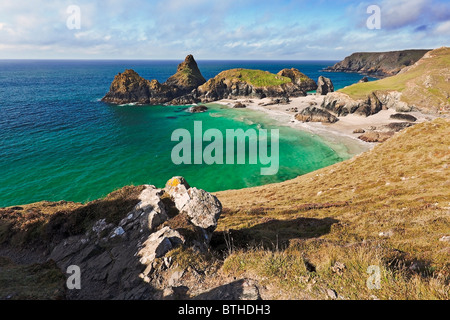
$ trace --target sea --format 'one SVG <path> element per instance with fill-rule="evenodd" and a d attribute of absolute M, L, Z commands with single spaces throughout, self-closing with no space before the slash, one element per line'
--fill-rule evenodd
<path fill-rule="evenodd" d="M 152 184 L 160 188 L 173 176 L 184 176 L 190 185 L 211 192 L 249 187 L 284 181 L 347 159 L 352 156 L 339 146 L 333 147 L 319 136 L 282 125 L 261 112 L 243 109 L 233 109 L 220 105 L 211 105 L 206 113 L 193 114 L 186 111 L 189 106 L 159 106 L 113 105 L 101 102 L 101 98 L 106 94 L 115 75 L 127 69 L 133 69 L 146 79 L 156 79 L 162 83 L 175 72 L 180 61 L 127 60 L 0 60 L 0 207 L 21 205 L 42 201 L 65 201 L 86 202 L 102 197 L 115 190 L 128 185 Z M 186 129 L 193 134 L 195 121 L 202 121 L 204 131 L 213 128 L 225 133 L 227 129 L 279 129 L 279 171 L 273 175 L 261 175 L 262 163 L 252 164 L 247 161 L 243 164 L 174 164 L 171 155 L 173 149 L 178 143 L 170 138 L 176 129 Z M 332 79 L 336 90 L 361 80 L 361 75 L 349 73 L 330 73 L 321 71 L 326 67 L 333 65 L 338 61 L 219 61 L 205 60 L 197 62 L 204 77 L 208 79 L 227 69 L 238 68 L 258 69 L 276 73 L 284 68 L 296 68 L 316 81 L 321 74 Z"/>

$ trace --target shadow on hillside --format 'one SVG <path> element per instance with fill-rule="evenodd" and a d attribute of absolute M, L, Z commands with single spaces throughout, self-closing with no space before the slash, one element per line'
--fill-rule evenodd
<path fill-rule="evenodd" d="M 117 224 L 124 217 L 126 213 L 131 211 L 139 201 L 138 199 L 125 199 L 105 200 L 100 200 L 94 201 L 71 211 L 61 211 L 51 216 L 46 226 L 45 233 L 46 238 L 51 241 L 60 241 L 68 237 L 85 233 L 86 231 L 90 229 L 95 222 L 101 219 L 105 219 L 107 223 Z"/>
<path fill-rule="evenodd" d="M 305 239 L 318 237 L 329 233 L 332 225 L 339 222 L 338 220 L 331 218 L 318 219 L 312 218 L 299 218 L 291 220 L 280 220 L 272 219 L 252 227 L 238 230 L 230 230 L 226 232 L 215 232 L 212 237 L 211 242 L 211 247 L 218 251 L 230 250 L 230 248 L 237 249 L 255 246 L 262 246 L 267 249 L 274 250 L 284 248 L 289 245 L 289 241 L 293 239 Z"/>

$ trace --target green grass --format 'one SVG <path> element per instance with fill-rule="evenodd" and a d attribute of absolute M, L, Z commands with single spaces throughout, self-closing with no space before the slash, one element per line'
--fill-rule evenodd
<path fill-rule="evenodd" d="M 233 70 L 228 70 L 221 73 L 215 78 L 218 78 L 232 80 L 239 80 L 247 83 L 256 87 L 277 86 L 287 83 L 291 82 L 291 78 L 284 77 L 265 71 L 260 70 L 242 69 L 231 69 Z"/>

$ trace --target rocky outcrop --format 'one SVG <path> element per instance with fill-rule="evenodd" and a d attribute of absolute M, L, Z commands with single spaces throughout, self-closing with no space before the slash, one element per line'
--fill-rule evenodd
<path fill-rule="evenodd" d="M 311 79 L 297 69 L 293 68 L 289 69 L 284 69 L 279 72 L 278 73 L 279 76 L 290 78 L 293 84 L 294 83 L 295 84 L 304 91 L 306 92 L 316 90 L 318 85 L 316 84 L 314 80 Z"/>
<path fill-rule="evenodd" d="M 406 50 L 404 51 L 380 52 L 371 52 L 355 53 L 331 67 L 326 68 L 325 71 L 336 72 L 355 72 L 376 77 L 384 77 L 396 75 L 398 73 L 404 68 L 414 64 L 426 54 L 430 50 Z"/>
<path fill-rule="evenodd" d="M 96 222 L 86 234 L 68 237 L 50 249 L 49 259 L 53 260 L 65 272 L 68 266 L 77 265 L 82 271 L 82 290 L 68 291 L 68 299 L 147 299 L 160 298 L 161 292 L 155 290 L 161 275 L 156 272 L 156 267 L 166 269 L 171 268 L 170 258 L 166 257 L 169 251 L 179 247 L 188 248 L 194 251 L 205 252 L 208 248 L 212 233 L 215 229 L 222 210 L 221 202 L 214 196 L 203 190 L 193 188 L 181 177 L 173 177 L 162 190 L 147 184 L 139 197 L 140 201 L 131 212 L 127 213 L 118 224 L 108 223 L 103 219 Z"/>
<path fill-rule="evenodd" d="M 243 69 L 233 69 L 222 72 L 208 81 L 197 89 L 196 96 L 203 102 L 210 102 L 222 99 L 230 99 L 250 97 L 251 98 L 260 98 L 270 97 L 274 98 L 306 96 L 305 88 L 309 88 L 310 85 L 304 85 L 310 81 L 301 81 L 293 82 L 291 78 L 273 74 L 264 71 Z"/>
<path fill-rule="evenodd" d="M 369 77 L 365 76 L 360 80 L 359 79 L 358 83 L 364 83 L 369 82 L 368 78 Z"/>
<path fill-rule="evenodd" d="M 383 109 L 388 108 L 382 104 L 377 95 L 373 93 L 369 95 L 366 99 L 362 100 L 353 100 L 348 96 L 344 94 L 339 92 L 335 92 L 327 95 L 324 100 L 321 107 L 327 110 L 338 116 L 345 116 L 349 114 L 356 114 L 364 116 L 369 116 L 377 113 Z"/>
<path fill-rule="evenodd" d="M 189 55 L 178 67 L 177 72 L 164 83 L 160 83 L 156 80 L 149 81 L 141 77 L 133 70 L 128 70 L 115 76 L 109 91 L 101 101 L 117 104 L 127 104 L 131 103 L 157 105 L 165 104 L 174 105 L 187 105 L 202 102 L 210 102 L 222 99 L 233 99 L 245 97 L 263 98 L 267 97 L 278 98 L 288 102 L 290 97 L 306 96 L 306 92 L 317 88 L 317 84 L 297 69 L 283 69 L 277 75 L 265 71 L 244 69 L 233 69 L 224 71 L 207 82 L 202 75 L 192 55 Z"/>
<path fill-rule="evenodd" d="M 239 108 L 237 109 L 242 108 L 246 108 L 246 105 L 240 102 L 239 102 L 235 104 L 234 104 L 233 108 Z"/>
<path fill-rule="evenodd" d="M 183 63 L 180 64 L 176 73 L 168 79 L 165 83 L 161 84 L 156 80 L 147 80 L 138 75 L 134 70 L 127 70 L 123 73 L 116 75 L 110 87 L 110 91 L 103 97 L 102 101 L 116 104 L 126 104 L 131 103 L 156 105 L 165 103 L 178 105 L 195 103 L 198 100 L 192 95 L 192 91 L 202 84 L 206 82 L 201 73 L 192 55 L 188 55 Z"/>
<path fill-rule="evenodd" d="M 398 132 L 415 124 L 408 122 L 397 122 L 395 123 L 391 123 L 387 125 L 384 125 L 378 128 L 372 128 L 375 129 L 365 132 L 361 135 L 358 138 L 366 142 L 384 142 L 393 136 L 397 132 Z"/>
<path fill-rule="evenodd" d="M 329 93 L 334 92 L 334 87 L 332 81 L 328 78 L 326 78 L 322 76 L 320 76 L 318 80 L 317 87 L 316 95 L 326 95 Z"/>
<path fill-rule="evenodd" d="M 319 108 L 313 107 L 307 107 L 299 113 L 295 115 L 295 119 L 302 122 L 317 122 L 330 123 L 334 123 L 338 121 L 338 118 L 333 115 L 329 112 L 325 110 Z"/>
<path fill-rule="evenodd" d="M 358 138 L 363 141 L 368 142 L 374 143 L 377 142 L 377 143 L 384 142 L 390 138 L 394 135 L 394 132 L 377 132 L 373 131 L 371 132 L 367 132 L 360 136 Z"/>
<path fill-rule="evenodd" d="M 189 108 L 188 109 L 187 111 L 191 113 L 202 113 L 207 111 L 208 109 L 208 107 L 201 105 L 197 106 L 193 106 Z"/>
<path fill-rule="evenodd" d="M 178 94 L 186 94 L 190 93 L 199 86 L 207 82 L 201 73 L 195 60 L 192 55 L 188 55 L 185 59 L 185 61 L 180 64 L 177 69 L 177 72 L 166 81 L 165 84 L 171 87 L 178 89 Z"/>

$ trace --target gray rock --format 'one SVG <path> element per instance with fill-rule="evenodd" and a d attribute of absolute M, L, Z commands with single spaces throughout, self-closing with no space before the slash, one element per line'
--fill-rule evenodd
<path fill-rule="evenodd" d="M 317 122 L 330 123 L 334 123 L 338 121 L 338 118 L 333 115 L 329 112 L 320 108 L 312 107 L 307 107 L 299 113 L 300 114 L 295 115 L 296 120 L 304 122 Z"/>
<path fill-rule="evenodd" d="M 190 188 L 187 192 L 189 199 L 184 206 L 180 207 L 180 211 L 185 212 L 190 219 L 193 224 L 204 229 L 213 230 L 217 227 L 217 223 L 220 216 L 222 210 L 222 206 L 220 202 L 216 197 L 205 191 L 194 187 L 195 188 Z"/>

